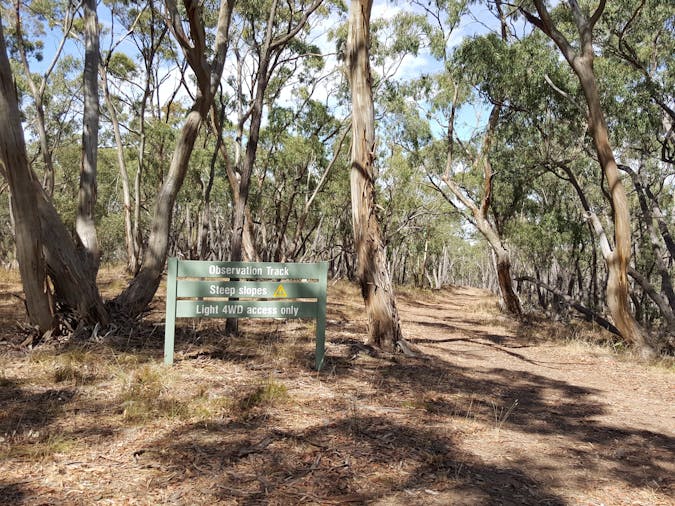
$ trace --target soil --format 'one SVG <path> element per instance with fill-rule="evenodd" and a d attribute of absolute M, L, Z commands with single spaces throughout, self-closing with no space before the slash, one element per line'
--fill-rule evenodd
<path fill-rule="evenodd" d="M 137 327 L 120 324 L 61 343 L 56 339 L 32 348 L 27 345 L 20 291 L 15 281 L 5 280 L 0 289 L 0 503 L 16 505 L 78 504 L 153 505 L 237 504 L 518 505 L 675 505 L 675 368 L 669 360 L 646 364 L 612 344 L 608 334 L 577 321 L 557 323 L 533 314 L 518 322 L 499 313 L 494 295 L 474 288 L 454 287 L 438 291 L 400 290 L 398 301 L 404 335 L 418 352 L 416 357 L 379 352 L 365 344 L 367 322 L 357 288 L 344 282 L 329 289 L 326 367 L 319 373 L 312 370 L 314 322 L 293 320 L 240 320 L 241 337 L 226 337 L 220 320 L 181 320 L 177 330 L 176 364 L 169 368 L 162 365 L 164 302 L 160 293 L 152 310 Z"/>

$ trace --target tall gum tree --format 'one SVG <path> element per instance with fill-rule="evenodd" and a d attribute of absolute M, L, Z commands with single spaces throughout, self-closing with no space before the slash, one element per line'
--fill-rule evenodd
<path fill-rule="evenodd" d="M 159 285 L 167 256 L 174 203 L 188 171 L 188 165 L 200 127 L 206 121 L 221 79 L 229 41 L 228 34 L 235 0 L 221 0 L 219 8 L 214 51 L 211 63 L 207 59 L 208 50 L 201 3 L 191 0 L 183 0 L 189 34 L 184 31 L 184 20 L 174 0 L 165 1 L 167 18 L 171 31 L 181 47 L 191 69 L 195 75 L 197 86 L 194 102 L 177 139 L 168 172 L 159 192 L 152 221 L 150 234 L 140 270 L 128 286 L 115 300 L 115 305 L 121 310 L 132 315 L 140 314 L 151 301 Z"/>
<path fill-rule="evenodd" d="M 143 251 L 143 234 L 141 228 L 142 193 L 141 186 L 147 164 L 146 157 L 146 150 L 148 142 L 148 115 L 153 121 L 159 121 L 161 114 L 159 99 L 159 90 L 162 79 L 157 73 L 163 53 L 172 51 L 166 49 L 166 41 L 169 28 L 163 21 L 155 6 L 154 0 L 148 0 L 146 9 L 139 19 L 140 29 L 133 30 L 130 35 L 142 58 L 143 73 L 142 94 L 139 101 L 137 117 L 139 126 L 137 134 L 139 139 L 137 154 L 137 168 L 133 185 L 134 202 L 132 234 L 134 254 L 130 267 L 133 273 L 137 274 L 141 266 Z M 132 26 L 137 22 L 127 19 L 126 24 Z M 124 12 L 131 13 L 125 9 Z"/>
<path fill-rule="evenodd" d="M 113 131 L 116 147 L 118 164 L 122 186 L 122 190 L 124 209 L 125 238 L 127 254 L 127 270 L 133 273 L 137 262 L 133 232 L 131 196 L 128 171 L 124 152 L 124 148 L 119 119 L 119 115 L 110 90 L 108 78 L 110 71 L 111 57 L 113 52 L 109 51 L 107 56 L 102 63 L 100 71 L 103 94 Z"/>
<path fill-rule="evenodd" d="M 354 240 L 357 257 L 357 274 L 365 304 L 369 323 L 369 341 L 376 346 L 395 350 L 402 341 L 402 333 L 392 284 L 387 266 L 381 231 L 376 211 L 375 172 L 375 149 L 374 112 L 369 56 L 369 35 L 372 0 L 351 0 L 346 55 L 347 71 L 351 90 L 352 110 L 352 157 L 350 175 Z"/>
<path fill-rule="evenodd" d="M 256 45 L 255 55 L 257 59 L 257 65 L 255 81 L 255 88 L 250 109 L 240 118 L 244 120 L 250 118 L 245 151 L 241 161 L 241 173 L 237 184 L 231 179 L 235 200 L 230 260 L 237 261 L 242 260 L 242 246 L 251 178 L 256 159 L 267 89 L 273 74 L 280 62 L 282 53 L 287 46 L 306 25 L 310 15 L 319 8 L 324 0 L 315 0 L 296 12 L 294 5 L 290 10 L 288 23 L 278 24 L 286 29 L 281 33 L 277 33 L 279 0 L 272 0 L 266 22 L 264 36 L 262 42 Z"/>
<path fill-rule="evenodd" d="M 489 213 L 492 197 L 494 175 L 489 153 L 501 110 L 500 105 L 494 105 L 491 111 L 480 154 L 474 161 L 473 165 L 478 169 L 482 168 L 483 176 L 483 190 L 479 204 L 470 199 L 453 178 L 452 173 L 454 136 L 451 122 L 448 135 L 448 151 L 446 169 L 442 179 L 446 186 L 463 207 L 455 204 L 450 196 L 444 192 L 441 193 L 474 225 L 487 241 L 491 248 L 494 255 L 495 265 L 502 306 L 509 313 L 519 317 L 522 313 L 521 303 L 514 289 L 511 268 L 510 254 L 496 228 L 489 219 Z M 437 184 L 430 178 L 433 185 Z"/>
<path fill-rule="evenodd" d="M 127 261 L 127 271 L 135 274 L 139 262 L 138 253 L 138 246 L 135 239 L 133 222 L 130 180 L 125 153 L 120 121 L 120 115 L 116 101 L 111 91 L 111 77 L 125 79 L 127 75 L 134 76 L 136 69 L 134 62 L 126 55 L 115 51 L 126 39 L 139 29 L 144 29 L 141 19 L 146 16 L 145 9 L 133 10 L 127 10 L 126 6 L 122 6 L 116 3 L 111 3 L 110 8 L 113 27 L 116 20 L 121 17 L 122 22 L 129 22 L 133 15 L 133 20 L 130 24 L 127 32 L 116 41 L 110 40 L 110 45 L 107 51 L 100 56 L 100 67 L 101 87 L 115 141 L 122 190 L 125 238 Z M 144 52 L 144 58 L 149 57 L 148 52 Z M 147 98 L 144 93 L 143 102 Z M 124 8 L 124 13 L 118 12 Z"/>
<path fill-rule="evenodd" d="M 241 137 L 245 121 L 249 121 L 245 150 L 241 160 L 239 177 L 227 171 L 232 189 L 234 203 L 230 249 L 230 261 L 241 261 L 243 257 L 242 252 L 245 238 L 248 246 L 248 256 L 258 257 L 252 239 L 252 220 L 248 203 L 250 184 L 256 160 L 267 90 L 275 70 L 280 65 L 283 52 L 305 26 L 309 18 L 322 4 L 323 0 L 314 0 L 302 8 L 295 10 L 297 6 L 289 2 L 288 22 L 280 23 L 280 0 L 272 0 L 267 16 L 262 41 L 254 43 L 254 52 L 257 63 L 255 74 L 251 105 L 245 113 L 239 115 L 238 129 Z M 227 324 L 227 333 L 237 333 L 237 319 L 228 319 Z"/>
<path fill-rule="evenodd" d="M 33 174 L 29 169 L 24 138 L 16 94 L 9 61 L 7 55 L 2 25 L 0 20 L 0 115 L 3 119 L 0 125 L 0 173 L 8 182 L 12 198 L 12 206 L 15 219 L 15 236 L 17 257 L 26 300 L 27 310 L 30 322 L 38 327 L 41 332 L 45 332 L 51 328 L 53 319 L 50 294 L 47 288 L 47 266 L 43 255 L 41 234 L 35 232 L 40 230 L 40 217 L 35 205 L 37 189 Z"/>
<path fill-rule="evenodd" d="M 633 316 L 629 303 L 628 269 L 631 253 L 631 228 L 628 201 L 625 188 L 621 179 L 610 141 L 608 128 L 601 105 L 599 89 L 593 67 L 595 52 L 593 45 L 593 29 L 601 16 L 606 5 L 606 0 L 601 0 L 591 15 L 585 11 L 576 0 L 569 0 L 565 2 L 570 10 L 579 36 L 577 49 L 558 28 L 543 0 L 534 0 L 536 14 L 522 7 L 519 9 L 529 22 L 538 28 L 554 42 L 578 78 L 587 104 L 589 131 L 592 137 L 600 166 L 608 185 L 613 214 L 614 232 L 614 247 L 609 249 L 605 248 L 603 253 L 608 270 L 608 277 L 606 291 L 607 304 L 615 325 L 625 340 L 635 344 L 644 358 L 655 357 L 655 349 Z"/>
<path fill-rule="evenodd" d="M 14 201 L 13 208 L 16 224 L 15 237 L 19 258 L 27 301 L 27 308 L 31 322 L 35 322 L 41 330 L 52 328 L 58 320 L 47 316 L 45 305 L 49 300 L 49 313 L 53 312 L 56 305 L 74 310 L 83 322 L 107 324 L 108 314 L 90 272 L 83 265 L 81 251 L 60 218 L 51 201 L 26 163 L 25 171 L 21 169 L 26 153 L 17 105 L 15 111 L 16 98 L 13 85 L 11 69 L 8 63 L 2 70 L 3 86 L 1 93 L 7 112 L 2 115 L 7 121 L 3 123 L 4 130 L 0 132 L 3 146 L 3 173 L 10 181 L 10 189 Z M 52 283 L 47 282 L 41 257 L 46 265 L 46 273 Z M 7 59 L 3 37 L 3 48 L 1 58 Z M 39 218 L 36 223 L 33 214 L 36 210 Z M 38 255 L 35 248 L 40 246 L 42 250 Z M 32 183 L 33 191 L 28 187 Z"/>
<path fill-rule="evenodd" d="M 97 161 L 99 129 L 99 105 L 98 82 L 99 48 L 99 30 L 96 6 L 96 0 L 85 0 L 83 4 L 84 14 L 84 31 L 85 53 L 83 80 L 84 108 L 83 113 L 82 150 L 80 173 L 80 184 L 79 188 L 77 213 L 75 226 L 77 234 L 84 248 L 83 253 L 86 267 L 91 277 L 95 279 L 99 264 L 101 254 L 98 242 L 95 220 L 95 211 L 97 191 Z"/>

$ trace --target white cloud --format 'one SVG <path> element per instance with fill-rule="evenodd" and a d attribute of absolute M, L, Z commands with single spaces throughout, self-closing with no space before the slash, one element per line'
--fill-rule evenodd
<path fill-rule="evenodd" d="M 403 11 L 401 7 L 396 5 L 392 5 L 390 0 L 378 0 L 373 3 L 371 14 L 371 19 L 373 20 L 380 19 L 389 20 L 393 19 L 396 15 Z"/>

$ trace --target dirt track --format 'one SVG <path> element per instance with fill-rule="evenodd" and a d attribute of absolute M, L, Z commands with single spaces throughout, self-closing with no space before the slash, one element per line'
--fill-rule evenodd
<path fill-rule="evenodd" d="M 672 367 L 639 364 L 606 348 L 579 343 L 585 331 L 537 320 L 522 325 L 498 314 L 494 298 L 475 289 L 458 288 L 435 292 L 405 291 L 398 299 L 406 337 L 425 355 L 418 358 L 378 355 L 363 344 L 366 320 L 355 288 L 340 283 L 330 289 L 327 366 L 321 374 L 312 373 L 312 323 L 250 321 L 243 339 L 223 339 L 221 322 L 186 322 L 179 333 L 177 364 L 169 372 L 160 366 L 162 340 L 149 329 L 142 337 L 118 335 L 99 345 L 44 347 L 30 353 L 16 345 L 21 337 L 3 333 L 0 400 L 0 504 L 451 504 L 646 505 L 675 504 L 675 374 Z M 145 411 L 130 416 L 135 398 L 150 390 Z M 16 316 L 3 298 L 0 314 Z M 154 323 L 162 319 L 160 299 Z M 571 345 L 560 341 L 575 336 Z"/>

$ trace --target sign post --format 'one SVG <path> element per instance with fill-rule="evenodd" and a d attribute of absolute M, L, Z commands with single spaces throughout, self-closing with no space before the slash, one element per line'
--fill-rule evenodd
<path fill-rule="evenodd" d="M 175 258 L 168 259 L 164 361 L 166 365 L 171 365 L 173 361 L 176 318 L 212 317 L 223 318 L 305 318 L 316 319 L 316 369 L 320 370 L 323 364 L 325 352 L 326 303 L 327 293 L 327 263 L 262 263 L 193 261 L 180 261 Z"/>

